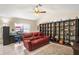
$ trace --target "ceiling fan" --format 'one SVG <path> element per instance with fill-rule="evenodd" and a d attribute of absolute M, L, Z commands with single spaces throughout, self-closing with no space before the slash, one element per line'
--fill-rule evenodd
<path fill-rule="evenodd" d="M 39 4 L 35 6 L 34 11 L 36 14 L 42 13 L 46 13 L 46 11 L 44 10 L 42 10 L 39 8 L 43 6 L 40 4 Z"/>

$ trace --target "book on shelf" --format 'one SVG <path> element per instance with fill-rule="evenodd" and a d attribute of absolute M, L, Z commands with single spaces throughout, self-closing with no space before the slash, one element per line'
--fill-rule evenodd
<path fill-rule="evenodd" d="M 65 31 L 68 31 L 70 29 L 65 29 Z"/>
<path fill-rule="evenodd" d="M 72 36 L 75 35 L 75 32 L 70 32 L 71 37 Z"/>
<path fill-rule="evenodd" d="M 75 21 L 71 21 L 70 24 L 71 25 L 75 25 Z"/>
<path fill-rule="evenodd" d="M 58 36 L 55 36 L 55 38 L 58 38 Z"/>

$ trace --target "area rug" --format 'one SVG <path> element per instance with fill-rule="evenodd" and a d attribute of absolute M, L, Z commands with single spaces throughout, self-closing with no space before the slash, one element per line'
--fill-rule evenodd
<path fill-rule="evenodd" d="M 70 47 L 58 44 L 54 43 L 50 43 L 46 45 L 35 50 L 30 52 L 31 51 L 25 50 L 26 52 L 26 54 L 31 55 L 73 55 L 73 51 L 72 47 Z"/>

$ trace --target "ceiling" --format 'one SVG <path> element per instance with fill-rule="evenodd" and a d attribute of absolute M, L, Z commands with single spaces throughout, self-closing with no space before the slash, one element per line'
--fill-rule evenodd
<path fill-rule="evenodd" d="M 16 17 L 28 19 L 33 20 L 39 19 L 40 17 L 39 16 L 35 16 L 34 11 L 33 10 L 36 5 L 32 4 L 0 4 L 0 16 L 7 17 Z M 68 13 L 66 12 L 70 13 L 74 12 L 72 13 L 78 13 L 79 15 L 79 4 L 66 4 L 68 5 L 64 4 L 59 4 L 61 5 L 57 4 L 44 4 L 43 6 L 43 3 L 41 9 L 42 7 L 42 9 L 47 11 L 47 14 L 52 15 L 50 14 L 61 13 Z M 43 13 L 42 18 L 44 15 Z"/>

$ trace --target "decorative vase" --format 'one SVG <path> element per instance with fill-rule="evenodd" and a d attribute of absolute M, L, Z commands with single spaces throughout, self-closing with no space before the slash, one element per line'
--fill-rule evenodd
<path fill-rule="evenodd" d="M 64 44 L 64 40 L 62 39 L 58 42 L 63 45 Z"/>

